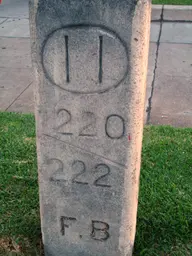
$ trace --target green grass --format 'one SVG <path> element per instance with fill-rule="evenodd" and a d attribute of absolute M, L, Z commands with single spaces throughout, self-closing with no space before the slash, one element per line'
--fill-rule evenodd
<path fill-rule="evenodd" d="M 153 4 L 158 4 L 173 5 L 192 5 L 192 0 L 152 0 Z"/>
<path fill-rule="evenodd" d="M 135 247 L 135 255 L 157 256 L 161 255 L 178 256 L 188 256 L 192 255 L 192 129 L 178 129 L 170 127 L 161 126 L 157 127 L 153 126 L 149 126 L 145 128 L 143 143 L 140 193 L 136 242 Z"/>
<path fill-rule="evenodd" d="M 11 113 L 0 113 L 0 238 L 7 237 L 12 239 L 14 243 L 18 244 L 26 238 L 33 242 L 40 236 L 39 210 L 38 199 L 37 174 L 35 140 L 34 117 L 31 115 L 22 115 Z M 0 255 L 4 255 L 2 251 Z"/>
<path fill-rule="evenodd" d="M 149 256 L 188 256 L 192 255 L 192 129 L 179 129 L 168 127 L 161 127 L 147 126 L 144 133 L 140 190 L 137 230 L 134 255 Z M 23 115 L 11 113 L 0 113 L 0 248 L 0 255 L 17 255 L 34 256 L 41 255 L 40 229 L 37 178 L 37 170 L 36 159 L 34 117 L 31 115 Z M 15 252 L 15 254 L 7 253 L 10 251 Z"/>

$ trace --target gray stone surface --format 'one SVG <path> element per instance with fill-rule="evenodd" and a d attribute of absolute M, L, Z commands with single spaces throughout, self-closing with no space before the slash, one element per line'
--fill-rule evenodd
<path fill-rule="evenodd" d="M 192 127 L 192 108 L 191 104 L 192 86 L 192 77 L 173 76 L 169 75 L 161 74 L 157 76 L 155 86 L 154 94 L 152 102 L 151 120 L 150 121 L 151 124 L 160 125 L 169 125 L 183 127 Z"/>
<path fill-rule="evenodd" d="M 31 66 L 30 44 L 30 42 L 28 38 L 2 38 L 1 36 L 0 41 L 0 67 L 7 68 L 22 68 L 24 72 L 25 68 L 30 68 Z"/>
<path fill-rule="evenodd" d="M 150 42 L 157 42 L 158 40 L 160 29 L 160 22 L 153 22 L 151 23 L 150 34 Z"/>
<path fill-rule="evenodd" d="M 148 74 L 147 72 L 148 77 L 152 77 L 154 72 L 155 62 L 156 55 L 157 45 L 156 43 L 150 43 L 149 51 L 148 62 Z"/>
<path fill-rule="evenodd" d="M 150 43 L 149 54 L 148 61 L 148 65 L 147 82 L 146 92 L 145 103 L 145 108 L 144 123 L 148 122 L 147 121 L 147 117 L 148 111 L 147 113 L 149 106 L 149 99 L 151 96 L 152 84 L 154 76 L 154 72 L 156 56 L 157 44 L 155 43 Z"/>
<path fill-rule="evenodd" d="M 6 21 L 1 24 L 0 25 L 0 37 L 29 37 L 29 21 L 28 19 L 14 18 L 8 18 Z"/>
<path fill-rule="evenodd" d="M 28 86 L 31 81 L 32 83 L 31 69 L 30 69 L 25 68 L 24 73 L 22 68 L 13 69 L 11 68 L 0 68 L 0 109 L 3 110 L 7 110 L 7 109 L 23 91 Z"/>
<path fill-rule="evenodd" d="M 29 17 L 28 8 L 28 0 L 13 0 L 5 0 L 0 6 L 0 37 L 29 37 L 29 26 L 27 18 Z M 157 42 L 159 33 L 160 25 L 159 23 L 152 23 L 151 26 L 151 30 L 150 41 L 153 42 Z M 162 5 L 153 5 L 151 16 L 152 21 L 153 20 L 159 20 L 160 18 L 161 11 L 162 7 Z M 5 25 L 1 26 L 1 22 L 5 23 L 3 24 Z M 1 18 L 1 17 L 5 17 L 6 18 Z"/>
<path fill-rule="evenodd" d="M 192 91 L 192 45 L 166 44 L 161 44 L 160 46 L 157 66 L 157 70 L 154 89 L 154 93 L 152 101 L 151 120 L 149 121 L 153 124 L 167 124 L 175 126 L 188 127 L 192 127 L 192 103 L 191 99 Z"/>
<path fill-rule="evenodd" d="M 163 6 L 161 5 L 153 5 L 152 10 L 151 16 L 151 20 L 160 20 L 161 16 L 161 14 Z"/>
<path fill-rule="evenodd" d="M 1 4 L 0 5 L 0 17 L 4 17 L 17 18 L 28 18 L 29 15 L 28 10 L 28 0 L 3 0 Z"/>
<path fill-rule="evenodd" d="M 0 18 L 0 24 L 1 24 L 6 21 L 6 18 Z"/>
<path fill-rule="evenodd" d="M 27 18 L 29 17 L 28 6 L 28 0 L 4 0 L 0 6 L 0 17 L 9 17 L 13 18 L 17 17 L 22 18 Z M 154 20 L 156 20 L 160 18 L 161 8 L 162 10 L 162 5 L 153 5 L 152 7 L 152 11 L 151 18 Z"/>
<path fill-rule="evenodd" d="M 28 85 L 33 81 L 31 67 L 30 43 L 28 38 L 2 38 L 1 36 L 0 41 L 0 101 L 0 110 L 16 111 L 21 112 L 29 112 L 33 111 L 34 106 L 33 99 L 32 90 L 28 89 L 24 94 L 24 92 Z"/>
<path fill-rule="evenodd" d="M 28 19 L 12 18 L 8 18 L 10 19 L 5 19 L 3 23 L 1 24 L 0 25 L 0 37 L 20 37 L 24 38 L 29 37 L 29 23 Z M 153 42 L 157 42 L 159 34 L 160 27 L 160 23 L 156 22 L 152 22 L 151 25 L 150 41 Z"/>
<path fill-rule="evenodd" d="M 175 76 L 191 77 L 192 71 L 192 44 L 174 44 L 162 43 L 160 46 L 159 50 L 158 61 L 157 66 L 158 64 L 158 70 L 157 68 L 158 73 L 161 73 L 166 75 Z"/>
<path fill-rule="evenodd" d="M 20 96 L 16 98 L 12 103 L 7 110 L 7 111 L 12 112 L 29 113 L 34 113 L 34 102 L 33 89 L 33 85 L 31 82 L 25 89 Z"/>
<path fill-rule="evenodd" d="M 20 73 L 25 72 L 25 68 L 31 67 L 29 38 L 6 38 L 0 37 L 0 77 L 5 77 L 0 82 L 2 97 L 1 99 L 0 110 L 4 110 L 11 104 L 12 104 L 8 110 L 12 111 L 33 112 L 33 103 L 32 86 L 23 92 L 28 84 L 33 79 L 29 70 L 26 71 L 25 77 L 20 75 Z M 175 84 L 171 87 L 174 91 L 176 85 L 175 79 L 168 79 L 170 75 L 174 78 L 174 76 L 182 76 L 183 84 L 191 75 L 191 67 L 192 51 L 190 41 L 185 38 L 190 38 L 190 29 L 188 29 L 189 32 L 184 33 L 180 37 L 185 44 L 179 44 L 178 39 L 179 33 L 178 26 L 165 26 L 165 22 L 162 28 L 163 40 L 165 41 L 167 36 L 168 43 L 161 43 L 158 59 L 159 61 L 159 65 L 157 69 L 158 73 L 156 77 L 156 83 L 160 84 L 164 74 L 167 79 L 164 83 L 164 91 L 170 82 Z M 0 22 L 1 26 L 8 18 L 15 18 L 20 19 L 28 17 L 28 4 L 26 0 L 4 0 L 0 7 Z M 154 26 L 152 22 L 151 35 L 151 40 L 149 57 L 149 61 L 145 110 L 148 106 L 148 99 L 151 94 L 151 85 L 153 78 L 153 73 L 155 61 L 155 50 L 157 41 L 159 33 L 159 22 Z M 164 6 L 164 19 L 183 20 L 189 20 L 192 12 L 190 6 L 185 7 L 183 6 L 178 7 L 172 6 Z M 182 111 L 179 113 L 183 113 L 183 117 L 177 118 L 177 115 L 170 114 L 168 118 L 160 118 L 161 124 L 168 123 L 178 126 L 190 126 L 190 117 L 189 112 Z M 152 121 L 155 125 L 157 123 L 154 111 L 156 102 L 158 105 L 156 109 L 161 109 L 161 102 L 155 100 L 158 96 L 162 97 L 158 90 L 154 94 L 153 108 L 152 113 L 154 117 Z M 159 19 L 161 6 L 154 5 L 152 12 L 152 19 Z M 177 98 L 178 102 L 187 102 L 189 110 L 191 108 L 192 104 L 188 99 L 184 97 L 184 92 L 180 94 L 180 99 Z M 16 34 L 22 37 L 24 36 L 20 24 L 15 25 L 15 29 L 21 32 Z M 17 85 L 15 90 L 13 89 L 7 90 L 1 87 L 10 88 L 14 87 L 16 74 L 18 72 L 19 76 L 16 80 Z M 186 30 L 185 23 L 180 23 L 180 31 Z M 7 35 L 12 32 L 12 27 L 10 26 L 10 32 L 5 35 Z M 165 101 L 170 102 L 169 96 Z M 191 28 L 192 24 L 188 23 Z M 166 32 L 164 35 L 164 29 L 165 28 Z M 166 106 L 169 107 L 168 103 Z"/>
<path fill-rule="evenodd" d="M 172 22 L 166 23 L 164 22 L 162 27 L 162 31 L 160 43 L 161 42 L 180 43 L 192 43 L 192 23 L 186 23 Z"/>
<path fill-rule="evenodd" d="M 0 49 L 3 49 L 0 53 L 0 58 L 4 60 L 0 63 L 0 67 L 5 71 L 6 68 L 15 70 L 17 68 L 23 68 L 23 72 L 26 67 L 31 67 L 31 57 L 29 53 L 30 51 L 30 44 L 29 39 L 13 38 L 0 38 Z M 27 113 L 29 112 L 34 113 L 34 101 L 32 88 L 32 84 L 19 98 L 15 99 L 15 103 L 7 110 L 11 111 Z M 157 46 L 156 43 L 150 43 L 149 52 L 148 74 L 147 77 L 146 99 L 145 112 L 145 121 L 146 119 L 146 111 L 148 107 L 148 100 L 151 94 L 151 86 L 153 78 L 153 74 L 155 63 L 155 55 Z M 30 72 L 27 72 L 28 78 L 26 76 L 25 81 L 30 81 L 31 77 Z M 171 68 L 170 62 L 167 63 L 166 59 L 165 59 L 167 67 Z M 184 75 L 190 75 L 186 71 Z M 179 45 L 177 46 L 181 49 L 181 46 Z M 166 51 L 166 47 L 162 49 Z M 178 57 L 182 58 L 182 54 Z M 186 55 L 191 59 L 190 55 Z M 15 76 L 12 76 L 13 81 Z M 172 48 L 172 45 L 168 45 Z M 172 70 L 168 71 L 172 73 Z M 21 82 L 21 88 L 23 86 Z M 17 96 L 13 93 L 16 98 Z M 181 54 L 183 51 L 181 50 Z M 174 56 L 171 57 L 174 58 Z M 2 110 L 5 108 L 1 109 Z"/>
<path fill-rule="evenodd" d="M 164 5 L 164 10 L 163 17 L 164 15 L 164 20 L 181 21 L 192 21 L 192 6 L 180 6 Z"/>
<path fill-rule="evenodd" d="M 150 5 L 148 0 L 144 0 L 139 2 L 122 0 L 57 1 L 47 0 L 31 0 L 30 9 L 32 52 L 36 80 L 35 87 L 37 131 L 37 144 L 40 190 L 40 197 L 42 228 L 43 239 L 46 256 L 56 256 L 61 255 L 82 256 L 128 256 L 132 255 L 135 233 L 139 177 L 141 145 L 143 124 L 145 85 L 147 68 L 150 16 Z"/>

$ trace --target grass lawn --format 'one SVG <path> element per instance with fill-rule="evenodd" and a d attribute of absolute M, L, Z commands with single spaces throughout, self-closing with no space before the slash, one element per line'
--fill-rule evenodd
<path fill-rule="evenodd" d="M 134 255 L 157 256 L 192 256 L 192 129 L 179 129 L 168 127 L 163 127 L 145 126 L 143 146 L 139 205 L 137 230 Z M 0 256 L 13 255 L 38 256 L 42 254 L 39 214 L 37 175 L 36 153 L 35 148 L 35 138 L 34 117 L 31 115 L 21 115 L 13 113 L 0 113 Z"/>
<path fill-rule="evenodd" d="M 192 0 L 152 0 L 152 3 L 154 4 L 158 4 L 173 5 L 192 5 Z"/>

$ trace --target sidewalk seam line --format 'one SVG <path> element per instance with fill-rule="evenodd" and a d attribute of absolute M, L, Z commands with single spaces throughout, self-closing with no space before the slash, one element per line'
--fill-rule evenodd
<path fill-rule="evenodd" d="M 6 69 L 17 70 L 21 70 L 22 69 L 23 70 L 28 69 L 32 69 L 32 67 L 21 67 L 15 68 L 17 67 L 11 68 L 13 67 L 0 66 L 0 69 Z M 17 56 L 16 55 L 16 57 L 17 57 Z"/>
<path fill-rule="evenodd" d="M 165 42 L 167 41 L 162 41 L 161 44 L 177 44 L 188 45 L 192 45 L 192 42 L 173 42 L 169 41 Z"/>
<path fill-rule="evenodd" d="M 32 80 L 32 82 L 28 84 L 26 88 L 15 98 L 12 102 L 4 111 L 7 111 L 16 101 L 30 86 L 33 82 Z"/>
<path fill-rule="evenodd" d="M 192 20 L 173 20 L 163 19 L 163 22 L 166 23 L 190 23 L 191 25 L 192 21 Z M 161 22 L 161 19 L 155 19 L 151 20 L 151 23 L 154 23 Z"/>
<path fill-rule="evenodd" d="M 164 19 L 163 22 L 168 23 L 192 23 L 192 20 L 172 20 Z"/>
<path fill-rule="evenodd" d="M 1 25 L 8 20 L 8 18 L 4 18 L 6 19 L 0 23 L 0 25 Z"/>
<path fill-rule="evenodd" d="M 153 73 L 153 79 L 151 85 L 151 94 L 148 100 L 148 106 L 146 111 L 147 113 L 147 119 L 146 123 L 149 124 L 150 122 L 151 113 L 152 105 L 152 101 L 154 90 L 156 74 L 157 66 L 158 57 L 159 53 L 160 41 L 162 32 L 163 20 L 164 9 L 164 5 L 162 5 L 161 15 L 160 22 L 160 26 L 158 39 L 156 44 L 157 44 L 156 52 L 155 63 Z"/>
<path fill-rule="evenodd" d="M 0 38 L 8 38 L 15 39 L 19 38 L 26 39 L 30 39 L 30 37 L 24 37 L 14 36 L 16 37 L 10 36 L 0 36 Z"/>
<path fill-rule="evenodd" d="M 25 19 L 29 20 L 29 18 L 22 17 L 18 16 L 7 16 L 9 17 L 0 16 L 0 18 L 13 19 L 17 19 L 22 20 L 20 19 Z"/>

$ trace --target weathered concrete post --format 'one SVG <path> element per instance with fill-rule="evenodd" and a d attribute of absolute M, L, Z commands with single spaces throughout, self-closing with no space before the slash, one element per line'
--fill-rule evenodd
<path fill-rule="evenodd" d="M 148 53 L 150 18 L 150 0 L 30 0 L 30 12 L 32 55 L 36 81 L 35 93 L 37 130 L 37 143 L 42 230 L 46 256 L 127 256 L 132 254 L 135 234 L 142 136 L 146 77 Z"/>

